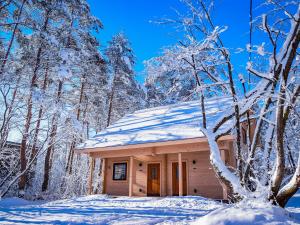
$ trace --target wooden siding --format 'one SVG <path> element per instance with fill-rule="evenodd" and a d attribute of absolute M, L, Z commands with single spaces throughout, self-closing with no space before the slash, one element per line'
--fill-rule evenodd
<path fill-rule="evenodd" d="M 121 195 L 125 196 L 129 195 L 129 174 L 128 170 L 129 166 L 129 157 L 123 157 L 121 158 L 113 158 L 115 159 L 110 158 L 106 159 L 106 172 L 105 170 L 106 176 L 106 183 L 105 181 L 106 187 L 105 185 L 106 194 L 113 195 Z M 120 163 L 123 162 L 127 162 L 127 173 L 126 180 L 122 181 L 124 180 L 118 181 L 120 180 L 113 180 L 113 163 Z"/>
<path fill-rule="evenodd" d="M 181 152 L 182 161 L 186 162 L 187 174 L 187 195 L 197 195 L 210 198 L 221 199 L 226 198 L 227 192 L 218 180 L 209 160 L 209 151 L 201 149 L 197 143 L 180 145 L 155 147 L 155 149 L 151 148 L 144 151 L 145 155 L 137 154 L 128 155 L 125 157 L 119 157 L 114 153 L 107 158 L 106 157 L 105 186 L 106 193 L 112 195 L 129 195 L 129 178 L 130 156 L 133 156 L 132 175 L 132 196 L 147 196 L 147 169 L 149 163 L 160 163 L 160 190 L 161 196 L 172 195 L 172 162 L 178 162 L 178 154 L 173 152 Z M 115 181 L 112 179 L 113 175 L 113 162 L 127 162 L 127 181 Z M 227 165 L 235 166 L 235 161 L 233 152 L 232 143 L 222 143 L 223 149 L 222 154 Z M 100 157 L 102 154 L 93 153 L 93 157 Z M 131 153 L 131 150 L 126 150 L 124 154 Z M 135 148 L 135 152 L 143 152 L 141 151 L 137 151 Z"/>

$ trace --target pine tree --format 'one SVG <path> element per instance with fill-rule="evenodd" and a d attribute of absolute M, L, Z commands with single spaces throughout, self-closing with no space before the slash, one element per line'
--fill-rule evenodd
<path fill-rule="evenodd" d="M 132 112 L 144 106 L 144 95 L 143 91 L 136 81 L 134 77 L 134 73 L 133 68 L 135 61 L 134 55 L 129 41 L 126 37 L 124 33 L 119 33 L 113 37 L 108 46 L 105 52 L 108 60 L 108 64 L 110 69 L 111 78 L 110 91 L 108 100 L 107 127 L 114 121 L 124 115 L 124 114 Z"/>

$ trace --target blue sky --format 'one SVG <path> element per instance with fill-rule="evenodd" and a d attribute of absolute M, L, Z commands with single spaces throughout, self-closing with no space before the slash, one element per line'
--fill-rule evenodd
<path fill-rule="evenodd" d="M 131 42 L 137 59 L 137 63 L 135 68 L 137 73 L 136 77 L 139 82 L 143 84 L 144 76 L 142 73 L 143 67 L 143 61 L 158 55 L 164 46 L 175 44 L 179 36 L 170 26 L 163 26 L 151 23 L 148 21 L 170 16 L 171 17 L 174 12 L 172 8 L 183 10 L 183 7 L 179 0 L 153 0 L 149 1 L 141 0 L 88 0 L 93 14 L 101 20 L 104 25 L 104 29 L 99 33 L 98 37 L 104 48 L 113 35 L 121 31 L 125 32 Z M 223 39 L 226 46 L 233 49 L 240 47 L 245 47 L 249 40 L 249 0 L 220 0 L 215 2 L 214 18 L 216 25 L 227 25 L 228 29 L 223 35 Z M 235 65 L 235 73 L 244 72 L 245 64 L 247 60 L 247 53 L 233 55 L 232 59 Z M 257 6 L 258 0 L 254 1 L 254 7 Z"/>

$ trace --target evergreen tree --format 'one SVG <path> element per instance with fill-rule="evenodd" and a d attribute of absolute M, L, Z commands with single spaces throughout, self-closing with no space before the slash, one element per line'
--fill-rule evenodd
<path fill-rule="evenodd" d="M 108 46 L 105 52 L 107 57 L 111 75 L 110 80 L 110 91 L 108 101 L 108 105 L 107 126 L 111 124 L 111 123 L 125 114 L 130 113 L 144 106 L 144 93 L 140 86 L 137 83 L 134 77 L 134 71 L 133 69 L 135 62 L 134 54 L 129 41 L 123 33 L 119 33 L 113 37 Z"/>

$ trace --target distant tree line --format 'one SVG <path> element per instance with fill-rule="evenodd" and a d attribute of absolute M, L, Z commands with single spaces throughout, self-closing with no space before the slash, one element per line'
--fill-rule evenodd
<path fill-rule="evenodd" d="M 123 33 L 116 34 L 108 44 L 104 51 L 101 51 L 99 41 L 94 35 L 103 29 L 101 21 L 93 16 L 86 1 L 72 0 L 63 1 L 59 0 L 2 0 L 0 4 L 0 120 L 0 162 L 1 166 L 0 189 L 0 196 L 13 195 L 30 198 L 56 198 L 86 193 L 86 182 L 90 158 L 86 156 L 74 155 L 74 150 L 78 144 L 91 135 L 98 132 L 122 116 L 144 106 L 144 92 L 136 81 L 134 72 L 135 58 L 128 39 Z M 18 142 L 20 147 L 11 147 L 8 143 L 12 140 Z"/>

